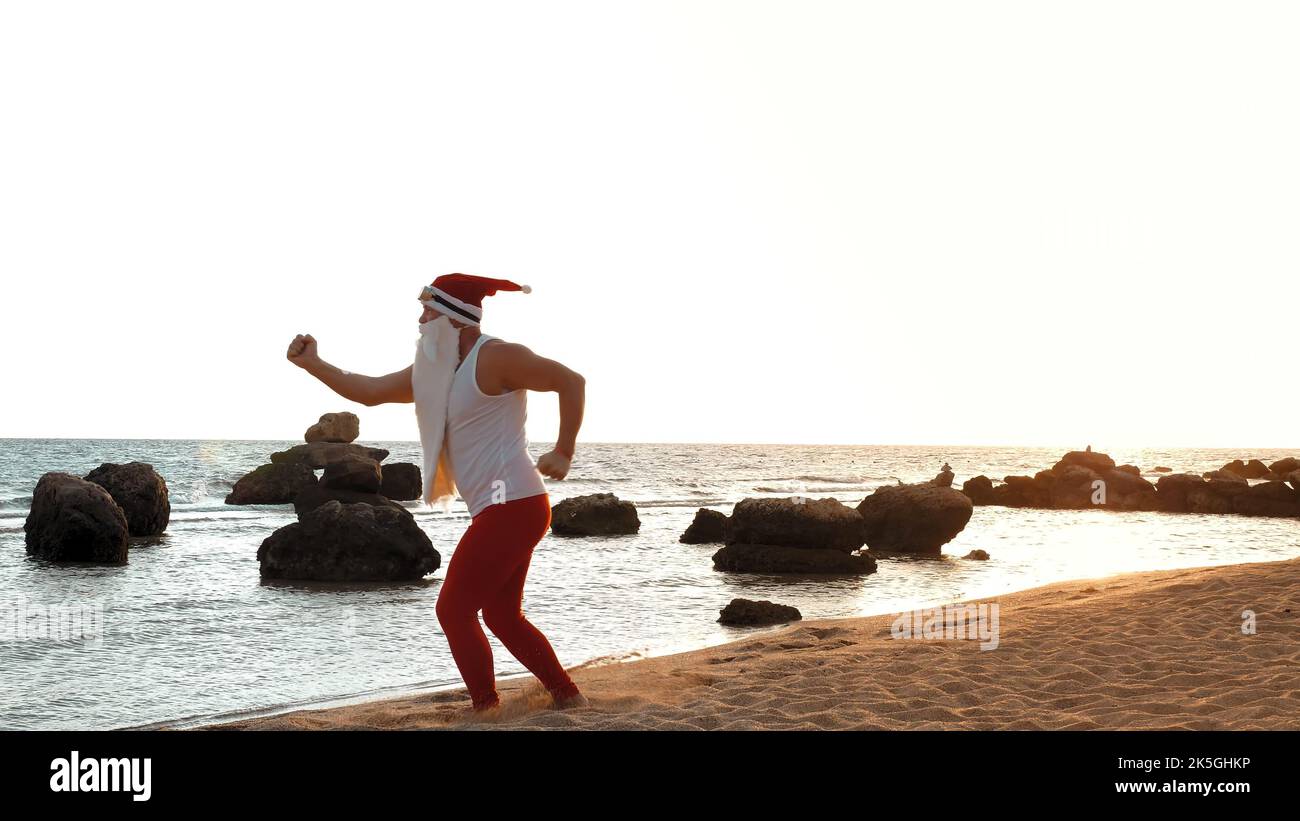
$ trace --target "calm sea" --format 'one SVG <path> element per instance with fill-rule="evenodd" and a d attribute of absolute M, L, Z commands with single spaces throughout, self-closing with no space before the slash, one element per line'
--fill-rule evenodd
<path fill-rule="evenodd" d="M 291 506 L 229 507 L 221 501 L 239 477 L 295 441 L 0 440 L 0 729 L 100 729 L 177 722 L 398 694 L 460 683 L 433 609 L 444 569 L 469 518 L 462 503 L 451 514 L 433 513 L 406 502 L 443 556 L 442 569 L 420 583 L 347 587 L 261 582 L 255 552 L 271 531 L 295 520 Z M 746 631 L 717 625 L 718 610 L 736 596 L 796 605 L 807 619 L 876 614 L 969 597 L 984 597 L 1057 581 L 1139 570 L 1274 560 L 1300 555 L 1300 520 L 1096 511 L 1044 511 L 981 507 L 941 560 L 885 559 L 875 575 L 861 578 L 787 578 L 716 572 L 710 562 L 717 545 L 682 545 L 676 540 L 701 505 L 727 512 L 743 497 L 801 495 L 836 498 L 853 506 L 878 485 L 931 478 L 947 460 L 961 481 L 975 475 L 1029 474 L 1052 465 L 1066 448 L 1015 448 L 585 443 L 567 480 L 547 482 L 552 499 L 606 491 L 637 504 L 643 527 L 635 537 L 545 538 L 533 556 L 524 610 L 549 637 L 566 666 L 600 657 L 623 660 L 733 641 Z M 127 566 L 58 566 L 26 557 L 22 529 L 34 486 L 44 471 L 58 470 L 84 475 L 101 462 L 151 462 L 168 482 L 174 512 L 165 536 L 133 542 Z M 1117 462 L 1201 472 L 1239 457 L 1280 458 L 1295 451 L 1151 450 L 1110 452 Z M 43 638 L 29 620 L 57 605 L 102 613 L 100 640 Z M 391 450 L 389 461 L 421 462 L 416 442 L 365 442 Z M 524 669 L 492 638 L 499 678 Z M 976 547 L 992 554 L 988 563 L 957 559 Z M 534 442 L 534 458 L 550 445 Z"/>

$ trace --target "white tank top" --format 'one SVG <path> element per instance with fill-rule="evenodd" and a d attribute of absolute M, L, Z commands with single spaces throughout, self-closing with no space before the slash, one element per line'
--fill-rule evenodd
<path fill-rule="evenodd" d="M 473 517 L 490 505 L 545 493 L 546 486 L 527 450 L 528 442 L 525 429 L 527 389 L 519 389 L 498 395 L 484 395 L 477 383 L 478 352 L 485 342 L 496 337 L 481 334 L 454 374 L 448 408 L 447 433 L 448 454 L 458 488 Z"/>

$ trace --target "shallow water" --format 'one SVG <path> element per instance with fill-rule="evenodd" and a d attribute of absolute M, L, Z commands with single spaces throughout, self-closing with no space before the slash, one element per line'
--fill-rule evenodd
<path fill-rule="evenodd" d="M 112 728 L 456 684 L 460 681 L 435 616 L 434 602 L 454 544 L 470 521 L 462 503 L 448 515 L 407 503 L 442 555 L 442 568 L 421 583 L 354 586 L 262 583 L 256 549 L 273 530 L 295 520 L 291 506 L 228 507 L 222 500 L 236 479 L 296 442 L 120 440 L 0 440 L 0 729 Z M 967 597 L 983 597 L 1057 581 L 1130 571 L 1282 559 L 1300 555 L 1300 520 L 1197 515 L 977 508 L 968 526 L 938 560 L 886 558 L 871 577 L 780 577 L 716 572 L 710 560 L 718 545 L 682 545 L 677 540 L 701 505 L 729 513 L 735 502 L 750 496 L 832 496 L 852 505 L 880 484 L 928 479 L 948 460 L 961 481 L 975 475 L 1031 474 L 1055 463 L 1065 448 L 1019 448 L 621 444 L 583 444 L 568 480 L 548 483 L 552 499 L 606 491 L 637 503 L 643 527 L 634 537 L 545 538 L 533 556 L 524 610 L 549 637 L 566 666 L 601 656 L 656 655 L 734 640 L 748 631 L 716 624 L 718 612 L 732 597 L 766 598 L 799 607 L 806 619 L 866 615 Z M 26 557 L 22 527 L 37 478 L 50 469 L 84 475 L 101 462 L 150 461 L 168 482 L 174 512 L 166 535 L 133 542 L 128 565 L 117 567 L 54 565 Z M 1288 451 L 1157 450 L 1110 452 L 1117 462 L 1201 472 L 1240 458 L 1281 459 Z M 70 604 L 103 614 L 101 641 L 31 637 L 41 607 Z M 388 461 L 420 462 L 417 442 L 365 442 L 392 450 Z M 492 638 L 499 677 L 524 672 L 522 667 Z M 956 559 L 975 547 L 990 552 L 988 563 Z M 548 446 L 533 442 L 534 458 Z"/>

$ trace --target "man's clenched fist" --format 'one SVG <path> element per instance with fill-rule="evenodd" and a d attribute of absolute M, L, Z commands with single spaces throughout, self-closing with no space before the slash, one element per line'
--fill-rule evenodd
<path fill-rule="evenodd" d="M 568 457 L 556 450 L 551 450 L 540 457 L 537 464 L 537 469 L 542 475 L 552 479 L 563 480 L 571 468 L 571 461 Z"/>
<path fill-rule="evenodd" d="M 289 361 L 300 367 L 306 367 L 318 359 L 316 340 L 309 334 L 298 334 L 289 345 L 286 354 Z"/>

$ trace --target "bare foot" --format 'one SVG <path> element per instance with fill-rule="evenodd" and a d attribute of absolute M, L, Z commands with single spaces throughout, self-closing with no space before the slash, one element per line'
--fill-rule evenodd
<path fill-rule="evenodd" d="M 581 707 L 590 706 L 589 700 L 581 692 L 574 695 L 562 699 L 554 700 L 554 708 L 561 710 Z"/>

